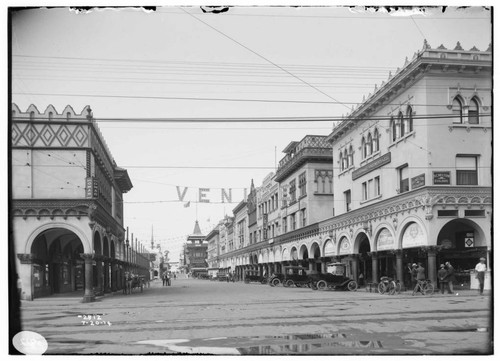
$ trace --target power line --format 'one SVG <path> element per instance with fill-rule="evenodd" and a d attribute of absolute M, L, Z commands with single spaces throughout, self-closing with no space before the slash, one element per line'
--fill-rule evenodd
<path fill-rule="evenodd" d="M 198 18 L 196 16 L 181 8 L 181 10 L 195 19 L 200 22 L 204 24 L 220 34 L 234 42 L 249 51 L 263 59 L 269 63 L 280 69 L 303 83 L 308 85 L 312 88 L 324 95 L 335 102 L 342 105 L 347 106 L 316 87 L 310 84 L 304 80 L 283 68 L 277 64 L 253 50 L 234 39 L 229 36 L 223 32 L 217 29 L 209 24 Z"/>

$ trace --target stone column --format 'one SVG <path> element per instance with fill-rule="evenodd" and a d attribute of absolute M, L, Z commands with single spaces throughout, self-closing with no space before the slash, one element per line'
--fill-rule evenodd
<path fill-rule="evenodd" d="M 111 269 L 112 267 L 111 262 L 111 258 L 105 256 L 104 261 L 104 292 L 109 293 L 110 293 L 112 289 L 111 290 L 112 285 L 111 282 L 112 274 Z"/>
<path fill-rule="evenodd" d="M 357 254 L 354 254 L 351 256 L 352 260 L 352 271 L 353 273 L 352 278 L 357 282 L 358 282 L 359 268 L 359 258 Z"/>
<path fill-rule="evenodd" d="M 83 253 L 79 255 L 84 259 L 85 265 L 85 290 L 82 302 L 86 303 L 95 301 L 95 295 L 93 289 L 93 270 L 94 254 L 85 254 Z"/>
<path fill-rule="evenodd" d="M 437 273 L 436 258 L 437 250 L 435 246 L 426 247 L 426 248 L 428 260 L 428 272 L 427 274 L 429 281 L 430 279 L 435 288 L 438 287 L 437 282 Z"/>
<path fill-rule="evenodd" d="M 117 266 L 116 259 L 112 259 L 111 262 L 111 291 L 113 292 L 117 291 Z"/>
<path fill-rule="evenodd" d="M 373 283 L 377 283 L 379 282 L 378 271 L 378 257 L 377 252 L 370 252 L 367 254 L 371 257 L 372 261 L 372 281 Z"/>
<path fill-rule="evenodd" d="M 404 283 L 404 273 L 403 264 L 403 251 L 400 249 L 394 250 L 394 252 L 396 258 L 396 277 L 403 286 Z"/>
<path fill-rule="evenodd" d="M 32 274 L 33 272 L 32 267 L 34 257 L 33 254 L 16 254 L 21 263 L 21 268 L 17 272 L 19 278 L 21 282 L 21 288 L 20 299 L 27 300 L 33 300 L 34 296 L 34 284 L 32 278 Z"/>

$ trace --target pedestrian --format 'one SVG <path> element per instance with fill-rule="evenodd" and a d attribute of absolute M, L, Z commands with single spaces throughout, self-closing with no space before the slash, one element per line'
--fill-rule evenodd
<path fill-rule="evenodd" d="M 359 286 L 365 285 L 364 284 L 364 277 L 363 273 L 360 273 L 358 277 L 358 282 Z"/>
<path fill-rule="evenodd" d="M 479 283 L 479 294 L 482 295 L 484 290 L 484 285 L 485 273 L 487 268 L 485 263 L 486 259 L 482 256 L 479 263 L 475 266 L 476 277 Z"/>
<path fill-rule="evenodd" d="M 444 294 L 445 289 L 447 281 L 446 279 L 447 277 L 448 272 L 447 271 L 444 264 L 442 264 L 441 263 L 440 268 L 437 274 L 439 282 L 439 286 L 440 288 L 441 294 Z"/>
<path fill-rule="evenodd" d="M 418 265 L 415 263 L 412 264 L 411 273 L 411 285 L 412 289 L 416 289 L 415 288 L 417 284 L 417 271 Z"/>
<path fill-rule="evenodd" d="M 166 284 L 167 279 L 166 272 L 164 272 L 162 276 L 163 286 L 167 285 Z"/>
<path fill-rule="evenodd" d="M 451 262 L 447 262 L 445 263 L 447 270 L 447 275 L 446 279 L 448 284 L 448 294 L 452 294 L 454 293 L 454 289 L 453 284 L 456 280 L 454 267 L 449 263 Z M 455 294 L 458 295 L 458 293 Z"/>

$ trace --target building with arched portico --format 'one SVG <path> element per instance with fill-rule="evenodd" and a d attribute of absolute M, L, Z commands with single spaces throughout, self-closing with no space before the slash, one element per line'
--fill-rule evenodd
<path fill-rule="evenodd" d="M 336 257 L 346 263 L 354 278 L 362 272 L 366 279 L 377 282 L 380 276 L 395 277 L 408 283 L 407 264 L 421 262 L 426 269 L 428 278 L 435 282 L 438 265 L 448 260 L 454 266 L 461 284 L 474 287 L 474 279 L 470 273 L 480 257 L 486 257 L 490 269 L 491 265 L 492 182 L 491 177 L 492 142 L 491 121 L 491 83 L 492 59 L 491 49 L 482 52 L 476 48 L 465 50 L 459 44 L 451 51 L 443 46 L 433 49 L 425 41 L 423 49 L 385 82 L 335 128 L 328 138 L 333 147 L 334 167 L 334 218 L 325 223 L 334 233 Z"/>
<path fill-rule="evenodd" d="M 21 286 L 21 298 L 28 300 L 53 294 L 80 291 L 85 302 L 93 301 L 96 295 L 121 289 L 123 285 L 124 272 L 128 270 L 145 274 L 149 272 L 148 262 L 144 262 L 137 243 L 127 244 L 123 222 L 123 195 L 133 187 L 126 170 L 117 166 L 92 115 L 91 109 L 87 105 L 79 115 L 68 105 L 60 115 L 51 104 L 42 114 L 33 104 L 24 113 L 13 103 L 11 112 L 12 198 L 10 211 L 12 228 L 12 237 L 16 258 L 16 267 Z"/>

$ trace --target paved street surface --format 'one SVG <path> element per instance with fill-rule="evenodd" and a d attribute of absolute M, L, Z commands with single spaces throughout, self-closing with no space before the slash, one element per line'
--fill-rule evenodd
<path fill-rule="evenodd" d="M 407 292 L 392 296 L 370 293 L 362 289 L 354 292 L 334 291 L 313 291 L 308 288 L 285 288 L 257 284 L 231 283 L 192 279 L 177 279 L 168 287 L 163 287 L 158 280 L 142 293 L 136 291 L 133 295 L 114 294 L 99 298 L 97 302 L 89 304 L 80 303 L 80 297 L 53 297 L 22 302 L 23 329 L 40 333 L 48 340 L 47 354 L 216 354 L 220 355 L 259 354 L 357 354 L 361 355 L 408 354 L 488 354 L 492 352 L 491 298 L 489 294 L 481 297 L 474 291 L 459 291 L 459 295 L 412 296 Z M 90 320 L 84 319 L 84 315 L 92 316 Z"/>

